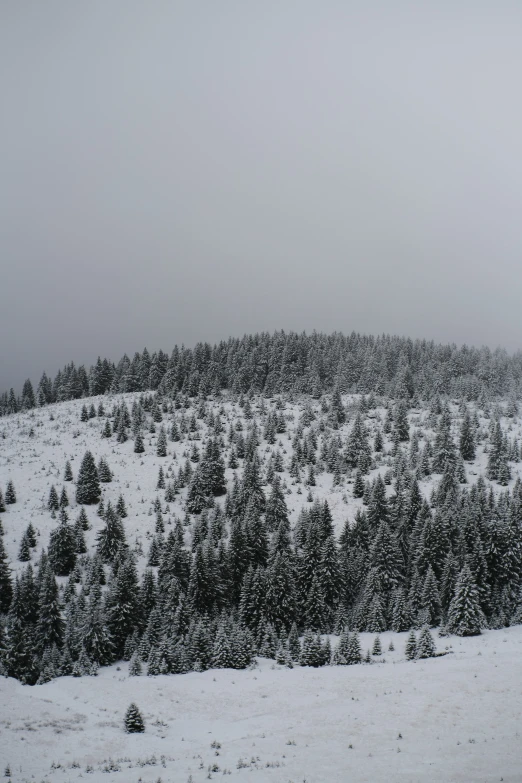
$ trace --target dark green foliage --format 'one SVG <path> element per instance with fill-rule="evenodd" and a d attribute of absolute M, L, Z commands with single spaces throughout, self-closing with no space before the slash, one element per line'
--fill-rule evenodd
<path fill-rule="evenodd" d="M 399 442 L 409 441 L 409 428 L 407 416 L 407 408 L 405 402 L 401 400 L 395 408 L 393 420 L 394 422 L 394 432 Z"/>
<path fill-rule="evenodd" d="M 365 485 L 363 477 L 361 472 L 358 468 L 355 473 L 354 481 L 353 486 L 353 494 L 354 498 L 362 498 L 364 494 L 365 489 Z"/>
<path fill-rule="evenodd" d="M 485 621 L 480 603 L 478 590 L 468 565 L 465 565 L 458 578 L 454 596 L 450 603 L 446 627 L 449 632 L 462 636 L 476 635 L 480 633 Z"/>
<path fill-rule="evenodd" d="M 58 527 L 51 532 L 48 552 L 49 560 L 55 574 L 59 576 L 66 576 L 70 574 L 75 565 L 76 559 L 77 541 L 75 533 L 73 529 L 68 523 L 66 514 L 63 510 Z"/>
<path fill-rule="evenodd" d="M 412 660 L 416 658 L 417 654 L 417 642 L 414 630 L 411 630 L 406 643 L 405 650 L 405 655 L 407 660 Z"/>
<path fill-rule="evenodd" d="M 15 504 L 17 500 L 15 489 L 12 480 L 9 480 L 7 486 L 5 494 L 5 503 L 8 505 Z"/>
<path fill-rule="evenodd" d="M 30 560 L 31 556 L 30 545 L 27 537 L 27 533 L 24 533 L 23 537 L 22 537 L 19 549 L 18 556 L 18 560 L 21 562 L 26 562 Z"/>
<path fill-rule="evenodd" d="M 79 505 L 88 505 L 100 502 L 101 493 L 97 468 L 92 453 L 88 450 L 83 457 L 77 480 L 76 491 L 76 500 Z"/>
<path fill-rule="evenodd" d="M 436 651 L 434 640 L 427 625 L 425 625 L 421 630 L 417 644 L 416 655 L 419 659 L 433 657 Z"/>
<path fill-rule="evenodd" d="M 139 429 L 135 436 L 134 445 L 134 453 L 140 454 L 145 452 L 145 448 L 143 438 L 141 433 Z"/>
<path fill-rule="evenodd" d="M 145 730 L 145 726 L 143 718 L 136 704 L 131 703 L 125 714 L 124 723 L 124 728 L 127 733 L 143 733 Z"/>
<path fill-rule="evenodd" d="M 0 534 L 0 613 L 7 613 L 11 603 L 13 592 L 11 573 L 9 568 L 8 561 L 3 542 L 3 536 Z"/>
<path fill-rule="evenodd" d="M 77 525 L 82 528 L 81 529 L 85 531 L 89 529 L 89 524 L 86 512 L 84 508 L 82 507 L 78 516 L 77 521 Z"/>
<path fill-rule="evenodd" d="M 372 655 L 376 656 L 377 655 L 381 655 L 382 653 L 382 647 L 381 643 L 380 638 L 379 636 L 376 636 L 373 643 L 372 650 Z"/>
<path fill-rule="evenodd" d="M 475 445 L 474 430 L 470 414 L 467 409 L 461 425 L 459 442 L 461 455 L 464 460 L 469 461 L 473 460 L 475 457 Z"/>
<path fill-rule="evenodd" d="M 156 455 L 159 457 L 167 457 L 167 438 L 165 430 L 163 426 L 161 426 L 159 432 L 156 447 Z"/>
<path fill-rule="evenodd" d="M 65 508 L 69 505 L 69 501 L 67 493 L 65 487 L 63 487 L 60 495 L 59 506 L 61 508 Z"/>
<path fill-rule="evenodd" d="M 122 494 L 120 494 L 117 503 L 116 507 L 116 511 L 120 518 L 123 519 L 127 517 L 128 515 L 124 498 Z"/>
<path fill-rule="evenodd" d="M 64 475 L 64 481 L 73 481 L 73 476 L 71 464 L 69 460 L 68 459 L 65 466 Z"/>
<path fill-rule="evenodd" d="M 51 648 L 55 644 L 59 649 L 62 644 L 64 629 L 64 621 L 62 617 L 59 601 L 58 592 L 58 587 L 54 575 L 48 566 L 41 578 L 41 584 L 38 601 L 38 616 L 36 630 L 36 636 L 37 648 L 41 653 L 47 648 Z"/>
<path fill-rule="evenodd" d="M 98 464 L 98 473 L 99 481 L 103 483 L 108 483 L 112 482 L 113 476 L 108 464 L 105 458 L 101 457 Z"/>
<path fill-rule="evenodd" d="M 109 502 L 105 515 L 105 526 L 98 534 L 97 551 L 104 562 L 112 562 L 121 546 L 125 546 L 125 534 L 121 519 L 115 510 Z"/>

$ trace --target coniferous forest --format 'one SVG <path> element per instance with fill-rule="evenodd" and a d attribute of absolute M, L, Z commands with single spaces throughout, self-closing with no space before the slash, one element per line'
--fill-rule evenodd
<path fill-rule="evenodd" d="M 404 654 L 408 660 L 440 655 L 446 635 L 469 636 L 522 623 L 522 432 L 520 414 L 522 356 L 392 337 L 287 334 L 279 332 L 208 345 L 124 356 L 117 364 L 101 359 L 90 369 L 70 363 L 52 379 L 44 373 L 35 390 L 28 379 L 18 397 L 12 389 L 0 398 L 1 491 L 0 496 L 0 672 L 30 685 L 64 676 L 96 675 L 100 667 L 125 659 L 131 676 L 187 673 L 214 668 L 248 668 L 258 655 L 288 667 L 360 664 L 382 654 L 379 633 L 410 631 Z M 372 650 L 361 649 L 360 632 L 376 635 Z M 22 452 L 30 465 L 29 474 L 17 469 Z"/>

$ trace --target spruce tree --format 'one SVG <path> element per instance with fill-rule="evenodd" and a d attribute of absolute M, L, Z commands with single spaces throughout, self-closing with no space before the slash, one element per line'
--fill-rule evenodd
<path fill-rule="evenodd" d="M 129 676 L 140 676 L 143 670 L 141 662 L 139 656 L 135 652 L 130 660 L 129 667 Z"/>
<path fill-rule="evenodd" d="M 30 547 L 26 532 L 22 537 L 18 553 L 18 560 L 21 562 L 27 562 L 31 559 L 31 554 Z"/>
<path fill-rule="evenodd" d="M 105 515 L 105 527 L 98 532 L 98 537 L 97 550 L 103 561 L 109 563 L 113 561 L 120 547 L 125 545 L 125 535 L 123 526 L 119 516 L 109 502 Z"/>
<path fill-rule="evenodd" d="M 59 500 L 57 492 L 53 484 L 50 489 L 48 501 L 47 506 L 50 511 L 55 511 L 59 510 Z"/>
<path fill-rule="evenodd" d="M 98 468 L 98 473 L 99 481 L 103 483 L 108 483 L 112 482 L 113 476 L 108 464 L 105 458 L 101 457 L 99 461 Z"/>
<path fill-rule="evenodd" d="M 124 723 L 124 728 L 127 733 L 143 733 L 145 730 L 145 726 L 143 718 L 138 708 L 135 703 L 131 703 L 125 714 Z"/>
<path fill-rule="evenodd" d="M 0 614 L 8 612 L 11 602 L 13 594 L 13 589 L 10 568 L 9 570 L 8 559 L 5 551 L 2 534 L 0 537 Z"/>
<path fill-rule="evenodd" d="M 377 655 L 381 655 L 382 653 L 382 647 L 380 637 L 377 635 L 374 640 L 372 648 L 372 655 L 376 656 Z"/>
<path fill-rule="evenodd" d="M 484 624 L 485 619 L 480 605 L 479 594 L 469 566 L 466 564 L 460 573 L 455 589 L 455 593 L 449 607 L 446 627 L 449 632 L 461 636 L 477 635 L 481 633 L 481 628 Z"/>
<path fill-rule="evenodd" d="M 76 558 L 76 539 L 73 528 L 68 524 L 67 515 L 62 508 L 60 522 L 57 528 L 51 532 L 48 554 L 51 565 L 55 574 L 59 576 L 65 576 L 69 575 L 75 566 Z"/>
<path fill-rule="evenodd" d="M 64 621 L 62 617 L 59 601 L 58 588 L 54 575 L 48 565 L 42 577 L 42 582 L 39 594 L 38 609 L 38 617 L 36 631 L 36 647 L 41 654 L 46 648 L 52 648 L 54 643 L 60 648 L 62 644 L 64 629 Z"/>
<path fill-rule="evenodd" d="M 165 430 L 162 425 L 159 432 L 156 447 L 156 455 L 159 457 L 167 457 L 167 438 Z"/>
<path fill-rule="evenodd" d="M 78 504 L 83 505 L 94 504 L 100 502 L 101 492 L 97 468 L 92 453 L 88 450 L 83 457 L 78 475 L 76 489 L 76 500 Z"/>
<path fill-rule="evenodd" d="M 420 632 L 417 647 L 416 655 L 418 659 L 434 657 L 436 650 L 434 640 L 427 625 L 424 625 Z"/>
<path fill-rule="evenodd" d="M 9 480 L 6 488 L 5 497 L 5 503 L 9 505 L 11 504 L 15 504 L 17 500 L 15 489 L 12 480 Z"/>
<path fill-rule="evenodd" d="M 140 429 L 136 433 L 134 443 L 134 453 L 141 454 L 145 452 L 145 448 L 143 439 Z"/>
<path fill-rule="evenodd" d="M 475 459 L 475 449 L 474 430 L 470 414 L 467 409 L 461 425 L 459 442 L 461 455 L 464 460 L 471 461 Z"/>
<path fill-rule="evenodd" d="M 63 487 L 60 495 L 59 506 L 61 508 L 65 508 L 69 506 L 69 501 L 66 489 Z"/>
<path fill-rule="evenodd" d="M 409 634 L 406 644 L 405 649 L 405 655 L 407 660 L 415 660 L 417 653 L 417 642 L 414 630 L 412 629 Z"/>

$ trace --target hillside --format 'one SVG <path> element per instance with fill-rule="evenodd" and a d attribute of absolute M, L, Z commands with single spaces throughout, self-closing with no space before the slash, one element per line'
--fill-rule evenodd
<path fill-rule="evenodd" d="M 0 575 L 3 603 L 1 688 L 5 703 L 0 755 L 10 766 L 11 780 L 74 780 L 91 766 L 92 780 L 197 781 L 229 773 L 276 781 L 397 780 L 515 780 L 521 759 L 515 735 L 520 693 L 510 685 L 519 681 L 522 560 L 521 420 L 514 397 L 466 401 L 448 398 L 406 400 L 375 394 L 339 394 L 215 394 L 196 396 L 142 392 L 103 395 L 37 407 L 0 418 L 0 481 L 5 509 L 0 514 L 6 558 Z M 405 643 L 412 626 L 418 638 L 429 631 L 440 657 L 406 660 Z M 122 717 L 133 700 L 145 717 L 145 735 L 125 735 Z M 97 474 L 92 502 L 84 471 L 87 452 Z M 138 759 L 164 754 L 165 764 L 138 766 Z M 368 653 L 379 634 L 383 652 Z"/>

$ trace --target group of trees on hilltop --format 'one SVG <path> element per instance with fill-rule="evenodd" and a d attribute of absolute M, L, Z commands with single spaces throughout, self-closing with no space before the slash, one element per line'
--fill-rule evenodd
<path fill-rule="evenodd" d="M 69 362 L 52 380 L 44 371 L 35 392 L 30 381 L 26 381 L 19 397 L 11 390 L 0 396 L 0 414 L 7 414 L 39 405 L 113 392 L 157 391 L 164 395 L 180 391 L 191 396 L 214 394 L 226 389 L 235 393 L 262 393 L 267 396 L 284 393 L 309 394 L 316 398 L 337 386 L 341 392 L 353 391 L 366 394 L 372 391 L 399 399 L 430 399 L 438 393 L 471 400 L 498 395 L 515 395 L 520 392 L 522 373 L 522 354 L 508 355 L 505 351 L 441 345 L 423 340 L 384 336 L 305 334 L 277 332 L 271 335 L 264 333 L 223 341 L 216 345 L 200 342 L 192 349 L 176 346 L 170 355 L 161 350 L 150 354 L 147 349 L 130 359 L 126 354 L 116 363 L 101 358 L 89 369 Z"/>
<path fill-rule="evenodd" d="M 160 464 L 150 515 L 148 552 L 132 546 L 126 531 L 127 503 L 123 495 L 111 504 L 104 489 L 113 479 L 107 460 L 86 452 L 74 476 L 70 461 L 63 466 L 63 488 L 50 487 L 46 508 L 55 526 L 38 560 L 34 525 L 20 532 L 18 558 L 25 566 L 13 580 L 3 541 L 2 517 L 18 499 L 12 479 L 0 494 L 0 671 L 30 684 L 64 674 L 94 674 L 98 667 L 123 658 L 131 661 L 131 673 L 173 673 L 227 666 L 245 668 L 257 653 L 287 664 L 357 663 L 358 632 L 420 630 L 422 657 L 430 652 L 429 628 L 465 635 L 522 622 L 522 482 L 511 483 L 513 467 L 522 457 L 521 447 L 509 424 L 518 411 L 515 395 L 502 405 L 490 401 L 489 395 L 518 384 L 518 358 L 387 338 L 300 336 L 279 334 L 173 352 L 173 356 L 140 354 L 115 366 L 101 361 L 88 373 L 69 366 L 56 385 L 43 379 L 32 405 L 102 391 L 142 390 L 131 401 L 104 399 L 78 408 L 78 423 L 107 446 L 127 443 L 128 454 L 144 455 L 153 450 Z M 362 503 L 336 538 L 329 502 L 313 499 L 319 475 Z M 222 403 L 208 402 L 207 393 L 230 387 L 240 415 L 228 416 Z M 482 448 L 487 456 L 486 476 L 469 485 L 466 467 Z M 303 503 L 295 526 L 290 525 L 287 499 L 291 484 Z M 95 512 L 102 521 L 93 550 L 87 551 L 85 535 Z M 286 416 L 286 400 L 298 391 L 307 393 L 292 416 Z M 408 414 L 426 396 L 421 427 Z M 355 401 L 344 405 L 342 392 L 349 388 L 365 392 Z M 324 634 L 341 634 L 340 649 L 332 652 Z M 458 408 L 438 392 L 459 389 Z M 420 485 L 434 474 L 438 477 L 427 497 Z M 31 394 L 26 384 L 23 407 L 30 408 Z M 138 560 L 145 556 L 147 566 L 139 578 Z M 185 463 L 168 459 L 175 447 Z M 407 655 L 418 653 L 414 633 Z M 81 510 L 71 522 L 73 497 Z M 279 437 L 288 431 L 291 444 L 283 446 Z M 226 468 L 234 470 L 233 481 L 225 482 Z M 480 406 L 466 402 L 480 396 Z M 275 390 L 285 392 L 268 402 Z M 170 513 L 174 503 L 182 516 Z M 329 383 L 330 395 L 320 394 Z"/>

